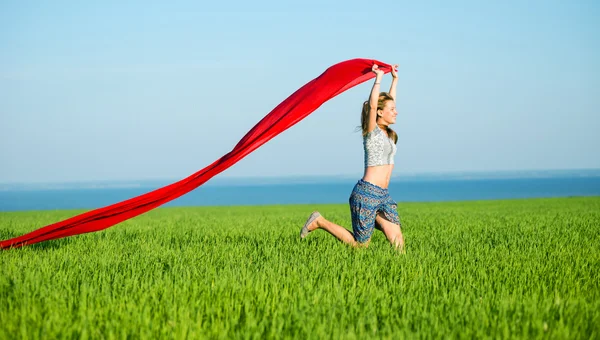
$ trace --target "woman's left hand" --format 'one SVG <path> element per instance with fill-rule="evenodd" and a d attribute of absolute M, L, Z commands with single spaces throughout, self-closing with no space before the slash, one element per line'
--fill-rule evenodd
<path fill-rule="evenodd" d="M 393 78 L 397 78 L 398 76 L 397 72 L 396 68 L 397 69 L 399 65 L 397 64 L 393 65 L 392 65 L 391 69 L 391 73 L 393 77 Z"/>

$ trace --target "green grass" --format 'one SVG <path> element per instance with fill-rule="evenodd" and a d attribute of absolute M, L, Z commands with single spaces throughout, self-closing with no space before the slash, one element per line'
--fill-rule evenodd
<path fill-rule="evenodd" d="M 300 242 L 298 233 L 307 216 L 316 208 L 332 221 L 350 228 L 350 217 L 348 205 L 233 207 L 161 208 L 102 231 L 0 252 L 0 338 L 262 338 L 484 338 L 600 338 L 600 197 L 576 198 L 434 203 L 399 203 L 399 210 L 407 245 L 406 255 L 395 253 L 381 232 L 376 232 L 368 249 L 352 249 L 340 243 L 324 231 L 316 231 Z M 74 215 L 82 211 L 0 212 L 0 239 L 6 239 Z"/>

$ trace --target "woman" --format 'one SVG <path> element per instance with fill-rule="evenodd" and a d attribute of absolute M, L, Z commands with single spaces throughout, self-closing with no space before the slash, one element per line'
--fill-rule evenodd
<path fill-rule="evenodd" d="M 345 228 L 328 221 L 316 211 L 311 214 L 300 233 L 300 237 L 304 238 L 309 233 L 320 228 L 325 230 L 343 242 L 353 246 L 368 246 L 374 228 L 381 230 L 396 249 L 403 250 L 404 242 L 396 204 L 389 195 L 388 187 L 394 164 L 394 157 L 396 150 L 397 135 L 389 126 L 395 123 L 397 114 L 395 105 L 397 78 L 397 64 L 393 66 L 391 71 L 393 79 L 389 93 L 379 92 L 381 80 L 384 73 L 375 64 L 372 69 L 376 76 L 371 92 L 369 101 L 363 104 L 361 120 L 365 158 L 365 170 L 363 178 L 356 184 L 349 199 L 352 219 L 352 233 Z"/>

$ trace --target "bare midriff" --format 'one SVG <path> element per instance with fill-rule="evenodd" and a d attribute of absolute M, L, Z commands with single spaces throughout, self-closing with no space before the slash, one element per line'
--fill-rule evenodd
<path fill-rule="evenodd" d="M 388 188 L 389 183 L 392 171 L 394 166 L 393 164 L 388 164 L 390 165 L 370 166 L 365 168 L 364 175 L 362 179 L 367 182 L 374 184 L 382 188 Z"/>

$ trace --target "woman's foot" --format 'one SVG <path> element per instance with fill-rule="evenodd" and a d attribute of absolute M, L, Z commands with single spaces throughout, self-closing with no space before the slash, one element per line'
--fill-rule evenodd
<path fill-rule="evenodd" d="M 319 228 L 317 220 L 321 217 L 320 212 L 316 211 L 311 214 L 303 227 L 300 232 L 300 238 L 302 239 L 306 237 L 308 233 Z"/>

